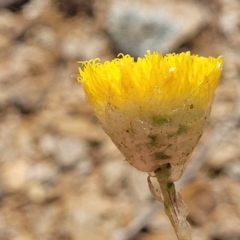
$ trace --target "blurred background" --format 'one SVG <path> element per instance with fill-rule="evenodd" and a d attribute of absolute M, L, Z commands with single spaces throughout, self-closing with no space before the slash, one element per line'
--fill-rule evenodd
<path fill-rule="evenodd" d="M 76 80 L 79 65 L 77 61 L 99 58 L 103 61 L 116 57 L 119 52 L 128 53 L 136 57 L 144 55 L 147 49 L 164 53 L 188 51 L 205 56 L 214 56 L 223 55 L 225 62 L 222 78 L 217 90 L 210 121 L 198 146 L 191 158 L 188 170 L 178 184 L 189 210 L 188 220 L 193 227 L 193 240 L 240 240 L 240 60 L 240 0 L 234 0 L 89 0 L 0 0 L 0 240 L 161 240 L 176 240 L 175 235 L 169 221 L 163 211 L 161 204 L 155 202 L 147 186 L 147 174 L 131 168 L 101 128 L 91 108 L 86 102 L 81 86 Z"/>

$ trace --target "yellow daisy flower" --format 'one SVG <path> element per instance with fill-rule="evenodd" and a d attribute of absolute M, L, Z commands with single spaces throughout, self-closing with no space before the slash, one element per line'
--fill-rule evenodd
<path fill-rule="evenodd" d="M 174 170 L 171 177 L 172 182 L 178 180 L 185 168 L 185 164 L 190 155 L 197 144 L 210 113 L 211 106 L 216 88 L 220 77 L 223 64 L 222 57 L 215 58 L 211 57 L 206 58 L 196 55 L 192 55 L 188 52 L 179 54 L 168 54 L 165 56 L 156 52 L 152 53 L 148 52 L 143 58 L 138 58 L 136 62 L 132 56 L 120 54 L 116 59 L 101 64 L 98 59 L 82 62 L 83 68 L 79 68 L 79 76 L 78 80 L 82 83 L 87 99 L 94 109 L 97 116 L 106 132 L 125 157 L 128 162 L 140 171 L 149 172 L 155 171 L 164 164 L 169 163 Z"/>

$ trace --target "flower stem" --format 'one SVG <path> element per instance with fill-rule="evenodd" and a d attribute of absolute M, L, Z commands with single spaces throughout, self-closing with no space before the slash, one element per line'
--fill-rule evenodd
<path fill-rule="evenodd" d="M 163 165 L 163 166 L 155 171 L 155 174 L 158 181 L 161 189 L 164 202 L 164 206 L 166 215 L 168 216 L 171 222 L 177 236 L 178 240 L 191 240 L 191 231 L 190 226 L 186 219 L 187 213 L 187 209 L 179 193 L 177 193 L 175 187 L 174 182 L 168 180 L 167 176 L 171 176 L 170 175 L 171 168 L 169 168 L 169 165 Z"/>

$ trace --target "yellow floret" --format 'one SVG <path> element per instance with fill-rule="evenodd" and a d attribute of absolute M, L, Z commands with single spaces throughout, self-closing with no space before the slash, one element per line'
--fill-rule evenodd
<path fill-rule="evenodd" d="M 148 52 L 144 58 L 138 58 L 136 62 L 132 56 L 120 54 L 115 60 L 99 63 L 97 59 L 85 62 L 82 62 L 84 69 L 79 68 L 80 75 L 79 79 L 82 83 L 88 100 L 96 111 L 102 112 L 108 103 L 122 109 L 136 105 L 144 111 L 153 112 L 158 112 L 160 107 L 163 114 L 167 114 L 169 111 L 173 111 L 175 107 L 181 103 L 192 102 L 193 106 L 204 110 L 213 97 L 213 93 L 217 86 L 221 72 L 223 61 L 222 57 L 215 58 L 211 57 L 206 58 L 196 55 L 192 55 L 188 52 L 179 54 L 168 54 L 164 56 L 156 52 L 152 53 Z"/>

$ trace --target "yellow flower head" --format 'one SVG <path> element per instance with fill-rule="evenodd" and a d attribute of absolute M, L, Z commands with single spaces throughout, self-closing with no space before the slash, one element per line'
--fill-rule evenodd
<path fill-rule="evenodd" d="M 172 165 L 181 165 L 180 173 L 184 167 L 185 163 L 190 153 L 192 152 L 198 141 L 209 114 L 212 101 L 221 73 L 223 62 L 222 57 L 215 58 L 211 57 L 206 58 L 192 55 L 188 52 L 179 54 L 168 54 L 164 56 L 156 52 L 153 53 L 147 52 L 144 58 L 138 58 L 136 62 L 132 56 L 120 54 L 115 60 L 99 63 L 97 59 L 85 62 L 81 62 L 84 68 L 79 68 L 80 75 L 79 80 L 82 84 L 88 100 L 93 107 L 97 116 L 101 123 L 104 129 L 129 162 L 133 166 L 142 171 L 154 171 L 162 165 L 168 163 Z M 179 177 L 180 172 L 175 178 Z"/>

